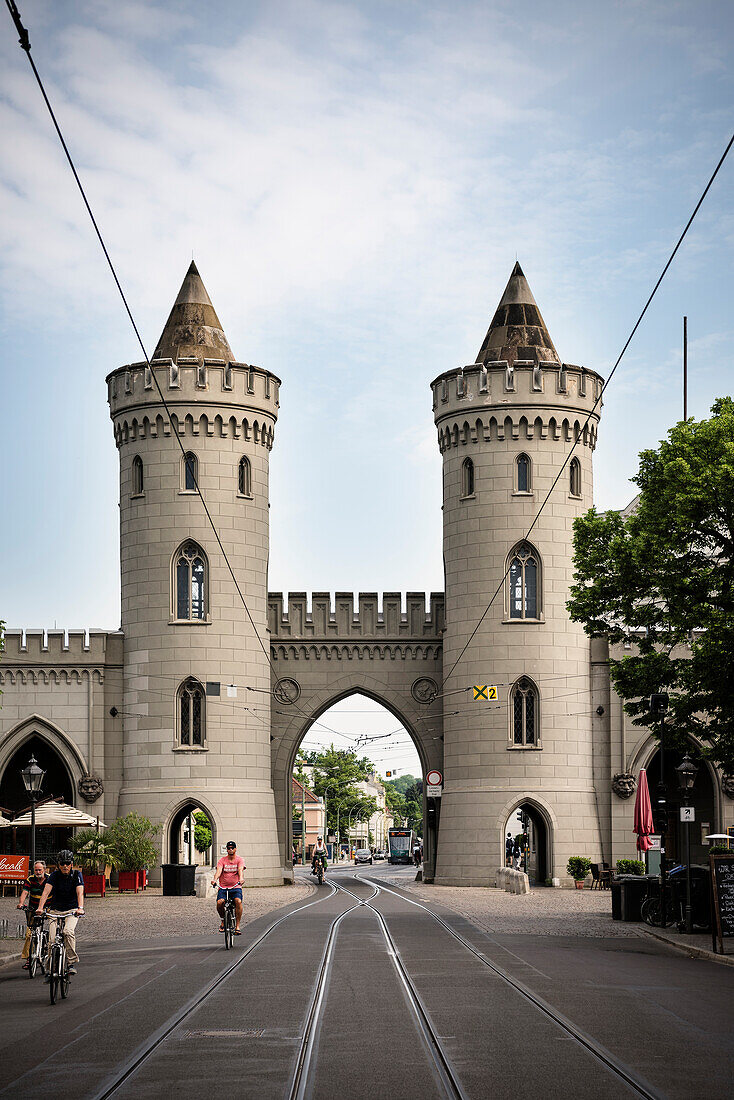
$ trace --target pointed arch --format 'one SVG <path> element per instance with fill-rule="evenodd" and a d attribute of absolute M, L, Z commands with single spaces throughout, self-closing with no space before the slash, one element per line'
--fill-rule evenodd
<path fill-rule="evenodd" d="M 532 489 L 532 463 L 530 458 L 527 453 L 522 452 L 516 456 L 515 463 L 515 481 L 514 490 L 519 493 L 529 493 Z"/>
<path fill-rule="evenodd" d="M 577 497 L 581 497 L 582 490 L 581 485 L 581 467 L 580 460 L 575 456 L 571 461 L 569 467 L 569 491 L 571 496 Z"/>
<path fill-rule="evenodd" d="M 200 545 L 191 539 L 187 539 L 178 546 L 171 559 L 171 614 L 173 619 L 180 622 L 191 621 L 206 621 L 209 617 L 209 565 L 207 555 Z"/>
<path fill-rule="evenodd" d="M 252 473 L 250 460 L 245 454 L 239 459 L 238 470 L 238 495 L 243 497 L 252 498 Z"/>
<path fill-rule="evenodd" d="M 177 693 L 177 744 L 183 748 L 206 748 L 206 697 L 203 685 L 194 677 L 188 677 L 179 687 Z"/>
<path fill-rule="evenodd" d="M 506 563 L 506 612 L 508 620 L 538 620 L 542 618 L 542 571 L 540 555 L 532 544 L 523 540 L 510 551 Z"/>
<path fill-rule="evenodd" d="M 510 689 L 508 710 L 509 720 L 509 735 L 510 745 L 514 748 L 531 748 L 536 749 L 540 747 L 540 696 L 537 686 L 531 678 L 524 675 L 517 679 Z"/>
<path fill-rule="evenodd" d="M 132 474 L 131 495 L 135 497 L 144 495 L 144 470 L 143 461 L 140 455 L 136 454 L 133 458 L 132 463 Z"/>
<path fill-rule="evenodd" d="M 475 496 L 475 474 L 474 463 L 472 459 L 468 457 L 462 462 L 461 477 L 461 498 L 469 498 Z"/>
<path fill-rule="evenodd" d="M 181 480 L 181 492 L 196 492 L 196 488 L 199 478 L 198 459 L 196 455 L 193 451 L 187 451 L 181 458 L 180 462 Z"/>

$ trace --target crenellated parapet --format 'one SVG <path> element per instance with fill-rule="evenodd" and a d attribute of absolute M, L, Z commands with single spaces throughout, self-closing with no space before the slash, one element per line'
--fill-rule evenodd
<path fill-rule="evenodd" d="M 120 632 L 86 631 L 11 631 L 6 632 L 4 650 L 0 658 L 0 679 L 7 683 L 59 683 L 80 682 L 82 674 L 92 675 L 97 683 L 102 683 L 104 669 L 112 666 L 121 668 L 123 657 L 123 636 Z"/>
<path fill-rule="evenodd" d="M 136 439 L 163 434 L 229 436 L 250 440 L 271 449 L 274 438 L 274 424 L 278 415 L 280 379 L 266 370 L 250 365 L 205 358 L 201 360 L 186 358 L 153 360 L 150 367 L 143 362 L 120 367 L 107 376 L 108 398 L 118 447 Z M 163 416 L 158 385 L 172 414 Z"/>
<path fill-rule="evenodd" d="M 476 363 L 440 375 L 432 383 L 434 418 L 437 425 L 440 451 L 478 441 L 537 438 L 568 442 L 581 437 L 581 443 L 594 449 L 600 413 L 603 381 L 599 375 L 582 367 L 554 362 L 514 361 L 502 360 L 485 364 Z"/>
<path fill-rule="evenodd" d="M 359 593 L 355 604 L 354 592 L 336 593 L 332 599 L 331 593 L 313 593 L 310 609 L 306 592 L 288 593 L 286 612 L 282 593 L 270 593 L 268 597 L 268 623 L 272 646 L 290 641 L 320 642 L 327 643 L 343 640 L 389 642 L 441 642 L 444 623 L 444 593 L 431 593 L 427 606 L 425 593 L 407 593 L 403 610 L 401 593 L 384 593 L 380 601 L 377 593 Z"/>

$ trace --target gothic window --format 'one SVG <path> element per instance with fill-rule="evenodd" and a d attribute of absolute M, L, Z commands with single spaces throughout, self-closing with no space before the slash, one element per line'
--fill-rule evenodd
<path fill-rule="evenodd" d="M 178 693 L 178 743 L 183 747 L 204 747 L 205 739 L 205 694 L 202 684 L 193 678 L 188 678 L 180 687 Z"/>
<path fill-rule="evenodd" d="M 509 593 L 509 615 L 511 619 L 538 619 L 540 612 L 540 564 L 537 552 L 528 542 L 522 542 L 511 552 L 508 563 Z"/>
<path fill-rule="evenodd" d="M 133 457 L 132 466 L 132 496 L 138 496 L 142 495 L 144 491 L 143 462 L 141 456 L 137 455 Z"/>
<path fill-rule="evenodd" d="M 473 460 L 467 457 L 462 464 L 462 484 L 461 493 L 462 497 L 469 497 L 474 495 L 475 476 Z"/>
<path fill-rule="evenodd" d="M 511 734 L 512 744 L 516 746 L 538 746 L 538 694 L 535 686 L 529 678 L 523 677 L 514 686 L 511 693 L 511 705 L 510 710 L 512 727 Z"/>
<path fill-rule="evenodd" d="M 249 497 L 251 496 L 251 465 L 249 460 L 245 455 L 239 460 L 238 475 L 238 494 Z"/>
<path fill-rule="evenodd" d="M 516 459 L 516 492 L 531 492 L 531 459 L 525 454 L 519 454 Z"/>
<path fill-rule="evenodd" d="M 207 560 L 203 551 L 193 540 L 187 540 L 174 555 L 174 584 L 175 604 L 174 617 L 178 620 L 204 620 L 206 615 Z"/>
<path fill-rule="evenodd" d="M 198 479 L 198 460 L 196 455 L 192 452 L 188 452 L 182 457 L 181 464 L 181 473 L 182 491 L 196 491 Z"/>
<path fill-rule="evenodd" d="M 573 458 L 570 464 L 569 474 L 570 490 L 570 495 L 577 497 L 581 497 L 581 467 L 578 458 Z"/>

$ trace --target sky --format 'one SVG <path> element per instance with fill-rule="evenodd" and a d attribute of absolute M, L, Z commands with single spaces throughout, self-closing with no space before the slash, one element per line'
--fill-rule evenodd
<path fill-rule="evenodd" d="M 734 6 L 726 0 L 618 0 L 614 2 L 467 0 L 311 0 L 139 2 L 135 0 L 24 0 L 19 7 L 44 79 L 149 353 L 156 342 L 193 254 L 237 359 L 267 368 L 284 380 L 271 467 L 271 591 L 441 591 L 441 464 L 431 412 L 430 380 L 474 360 L 514 263 L 519 258 L 561 358 L 607 375 L 731 134 Z M 119 627 L 118 474 L 104 379 L 109 370 L 141 356 L 8 15 L 0 13 L 0 320 L 1 356 L 0 507 L 4 528 L 0 616 L 11 627 Z M 701 419 L 731 386 L 734 154 L 730 155 L 606 394 L 595 458 L 595 499 L 599 509 L 622 508 L 633 496 L 638 452 L 656 445 L 682 413 L 682 316 L 689 325 L 689 414 Z"/>

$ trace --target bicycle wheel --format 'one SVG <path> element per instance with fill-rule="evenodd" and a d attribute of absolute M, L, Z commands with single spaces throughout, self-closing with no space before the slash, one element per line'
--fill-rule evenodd
<path fill-rule="evenodd" d="M 40 943 L 39 938 L 35 932 L 31 940 L 28 961 L 28 974 L 30 979 L 34 979 L 39 963 Z"/>
<path fill-rule="evenodd" d="M 70 977 L 69 976 L 69 965 L 65 949 L 62 949 L 60 963 L 60 978 L 59 983 L 62 1000 L 67 998 L 68 994 Z"/>
<path fill-rule="evenodd" d="M 323 864 L 319 863 L 317 871 L 317 876 L 318 884 L 321 885 L 323 884 Z"/>
<path fill-rule="evenodd" d="M 232 914 L 229 901 L 225 906 L 224 921 L 224 931 L 225 947 L 228 951 L 232 947 L 233 941 L 233 929 Z"/>
<path fill-rule="evenodd" d="M 56 1003 L 58 996 L 60 980 L 59 959 L 59 948 L 54 946 L 51 950 L 49 969 L 49 989 L 50 1001 L 52 1005 Z"/>

